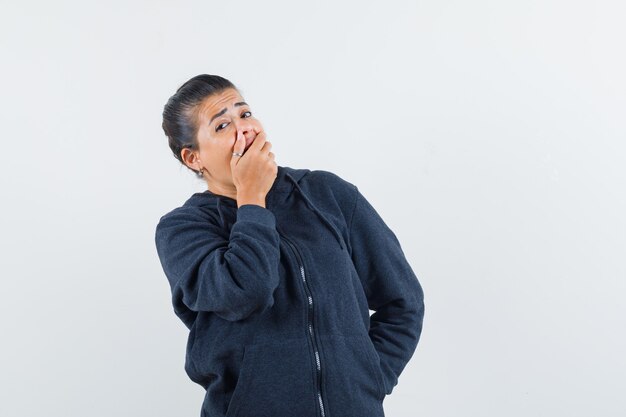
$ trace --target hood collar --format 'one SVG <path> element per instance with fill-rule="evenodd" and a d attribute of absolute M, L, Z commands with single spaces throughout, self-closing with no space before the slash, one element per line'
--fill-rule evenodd
<path fill-rule="evenodd" d="M 317 215 L 322 222 L 333 234 L 339 245 L 340 249 L 344 249 L 343 240 L 340 233 L 332 223 L 315 205 L 309 198 L 299 185 L 299 181 L 306 175 L 311 172 L 309 169 L 299 169 L 283 166 L 278 166 L 278 170 L 277 177 L 267 194 L 266 199 L 268 209 L 281 202 L 278 199 L 279 195 L 290 194 L 295 191 L 299 194 L 306 206 L 308 208 Z M 206 189 L 206 191 L 193 194 L 184 204 L 187 206 L 216 206 L 217 210 L 221 213 L 225 206 L 237 209 L 237 204 L 236 200 L 226 196 L 216 194 Z"/>
<path fill-rule="evenodd" d="M 294 189 L 298 191 L 300 195 L 309 209 L 315 213 L 320 219 L 328 228 L 335 237 L 339 245 L 340 249 L 344 249 L 341 236 L 339 231 L 335 227 L 323 214 L 313 203 L 303 191 L 299 185 L 297 180 L 288 173 L 287 173 L 285 177 L 292 181 L 294 185 Z"/>

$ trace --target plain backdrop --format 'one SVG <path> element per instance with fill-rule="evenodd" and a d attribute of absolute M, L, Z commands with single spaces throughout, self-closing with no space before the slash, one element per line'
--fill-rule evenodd
<path fill-rule="evenodd" d="M 425 292 L 425 319 L 419 346 L 384 405 L 387 417 L 582 416 L 626 416 L 626 217 L 626 25 L 626 4 L 622 1 L 533 0 L 529 1 L 212 1 L 152 1 L 129 2 L 45 1 L 2 1 L 0 13 L 2 173 L 0 347 L 0 415 L 10 417 L 198 416 L 204 393 L 183 371 L 187 330 L 174 314 L 169 286 L 155 253 L 154 230 L 159 217 L 207 186 L 173 158 L 161 126 L 163 104 L 185 80 L 202 73 L 221 75 L 236 84 L 266 130 L 279 166 L 328 170 L 357 185 L 396 234 Z"/>

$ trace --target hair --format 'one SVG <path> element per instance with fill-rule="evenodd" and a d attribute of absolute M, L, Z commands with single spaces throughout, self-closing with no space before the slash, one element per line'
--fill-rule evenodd
<path fill-rule="evenodd" d="M 238 89 L 232 82 L 218 75 L 201 74 L 193 77 L 180 86 L 174 95 L 170 97 L 164 107 L 162 127 L 168 139 L 169 146 L 175 157 L 185 166 L 202 178 L 202 173 L 187 166 L 182 159 L 181 152 L 182 148 L 198 149 L 198 142 L 197 135 L 199 127 L 198 120 L 198 113 L 199 105 L 208 97 L 219 93 L 230 88 Z"/>

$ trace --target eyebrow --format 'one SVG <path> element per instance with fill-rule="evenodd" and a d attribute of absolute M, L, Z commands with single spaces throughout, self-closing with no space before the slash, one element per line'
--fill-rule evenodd
<path fill-rule="evenodd" d="M 216 113 L 210 120 L 209 124 L 210 124 L 218 117 L 224 114 L 227 110 L 227 108 L 223 108 L 220 112 Z M 235 103 L 234 104 L 235 107 L 242 106 L 248 106 L 248 104 L 244 101 Z"/>

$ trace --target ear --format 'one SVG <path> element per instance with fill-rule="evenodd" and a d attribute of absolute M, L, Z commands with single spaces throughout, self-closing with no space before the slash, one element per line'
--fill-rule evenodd
<path fill-rule="evenodd" d="M 181 151 L 181 158 L 185 165 L 190 168 L 196 171 L 201 168 L 198 166 L 199 159 L 198 152 L 188 148 L 183 148 Z"/>

